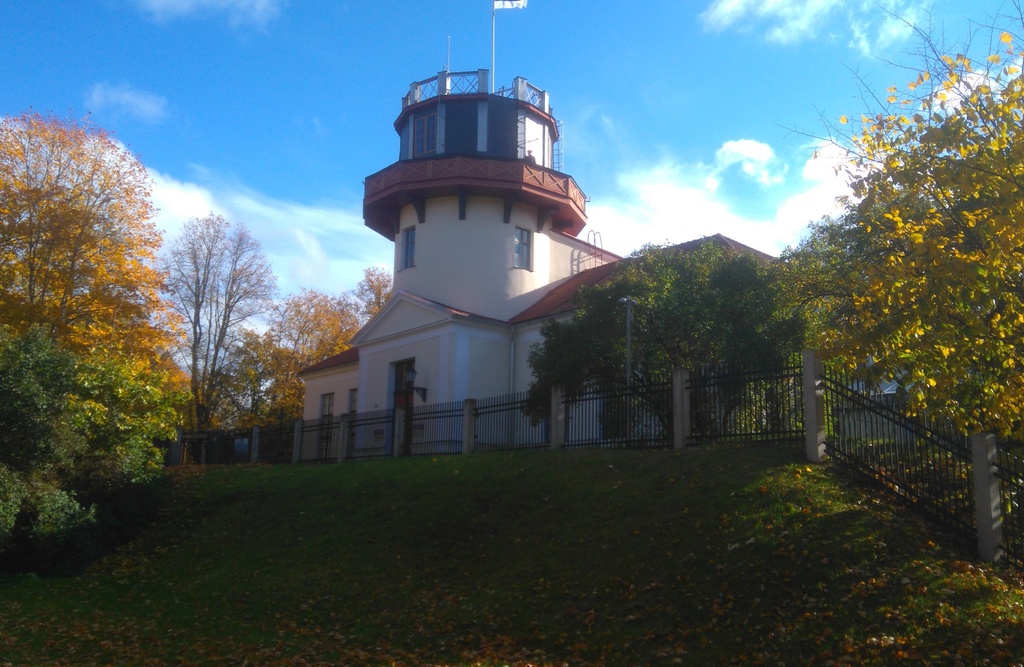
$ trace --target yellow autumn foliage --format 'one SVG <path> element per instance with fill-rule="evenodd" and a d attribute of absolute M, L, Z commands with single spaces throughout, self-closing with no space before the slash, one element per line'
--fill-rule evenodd
<path fill-rule="evenodd" d="M 153 266 L 162 238 L 151 220 L 150 180 L 141 162 L 106 132 L 86 121 L 77 122 L 30 113 L 0 119 L 0 322 L 21 331 L 36 324 L 45 327 L 64 344 L 77 350 L 108 343 L 130 352 L 153 357 L 166 343 L 166 309 L 160 297 L 161 273 Z"/>
<path fill-rule="evenodd" d="M 890 377 L 899 378 L 911 397 L 970 431 L 994 431 L 1003 435 L 1024 436 L 1024 376 L 1015 365 L 1024 355 L 1024 83 L 1012 68 L 997 66 L 1010 58 L 998 57 L 983 61 L 984 69 L 976 68 L 965 55 L 943 56 L 930 92 L 896 105 L 901 111 L 865 117 L 861 130 L 853 137 L 852 150 L 857 157 L 849 170 L 855 197 L 847 216 L 851 251 L 842 289 L 835 291 L 850 304 L 822 330 L 821 343 L 833 353 L 860 360 L 870 359 Z M 919 87 L 931 78 L 922 74 L 910 88 Z M 1011 38 L 1005 34 L 1000 38 L 1013 55 Z"/>

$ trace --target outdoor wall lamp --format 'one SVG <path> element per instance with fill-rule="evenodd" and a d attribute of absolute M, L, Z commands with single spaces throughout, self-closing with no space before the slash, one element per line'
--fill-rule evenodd
<path fill-rule="evenodd" d="M 427 390 L 426 388 L 418 387 L 414 386 L 415 378 L 418 372 L 410 366 L 405 373 L 406 388 L 416 393 L 424 403 L 426 402 Z"/>

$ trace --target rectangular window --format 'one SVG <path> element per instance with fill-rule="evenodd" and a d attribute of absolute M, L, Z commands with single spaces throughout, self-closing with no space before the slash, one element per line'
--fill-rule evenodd
<path fill-rule="evenodd" d="M 358 388 L 354 388 L 349 390 L 349 404 L 348 409 L 350 413 L 356 413 L 357 409 L 358 392 Z"/>
<path fill-rule="evenodd" d="M 416 227 L 409 227 L 403 231 L 402 254 L 401 269 L 406 269 L 415 266 L 415 237 Z"/>
<path fill-rule="evenodd" d="M 437 145 L 437 116 L 436 112 L 431 112 L 415 118 L 413 126 L 413 157 L 418 157 L 435 153 Z"/>
<path fill-rule="evenodd" d="M 324 417 L 333 415 L 334 397 L 334 392 L 322 394 L 320 398 L 320 416 Z"/>
<path fill-rule="evenodd" d="M 517 268 L 531 269 L 531 231 L 520 228 L 515 228 L 514 251 L 514 260 L 513 265 Z"/>

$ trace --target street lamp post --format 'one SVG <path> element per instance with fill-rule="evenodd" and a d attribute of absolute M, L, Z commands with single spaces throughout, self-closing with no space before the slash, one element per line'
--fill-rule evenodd
<path fill-rule="evenodd" d="M 626 296 L 619 299 L 619 303 L 626 305 L 626 386 L 628 391 L 631 386 L 631 334 L 632 312 L 632 306 L 637 304 L 630 296 Z"/>
<path fill-rule="evenodd" d="M 626 427 L 626 437 L 628 442 L 632 437 L 632 428 L 631 409 L 632 401 L 631 382 L 632 378 L 631 363 L 631 342 L 632 306 L 636 305 L 636 301 L 629 296 L 626 296 L 619 299 L 619 303 L 626 305 Z"/>

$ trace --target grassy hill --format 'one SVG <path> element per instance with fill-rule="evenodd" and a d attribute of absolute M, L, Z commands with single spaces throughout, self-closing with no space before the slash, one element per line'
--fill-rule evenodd
<path fill-rule="evenodd" d="M 164 517 L 140 538 L 79 576 L 51 579 L 24 576 L 0 580 L 0 664 L 687 665 L 738 664 L 1012 664 L 1024 655 L 1024 595 L 1009 572 L 976 564 L 970 552 L 924 526 L 907 511 L 881 502 L 871 489 L 839 483 L 830 465 L 808 466 L 792 448 L 722 445 L 689 452 L 524 452 L 312 466 L 195 468 L 175 470 L 174 497 Z"/>

